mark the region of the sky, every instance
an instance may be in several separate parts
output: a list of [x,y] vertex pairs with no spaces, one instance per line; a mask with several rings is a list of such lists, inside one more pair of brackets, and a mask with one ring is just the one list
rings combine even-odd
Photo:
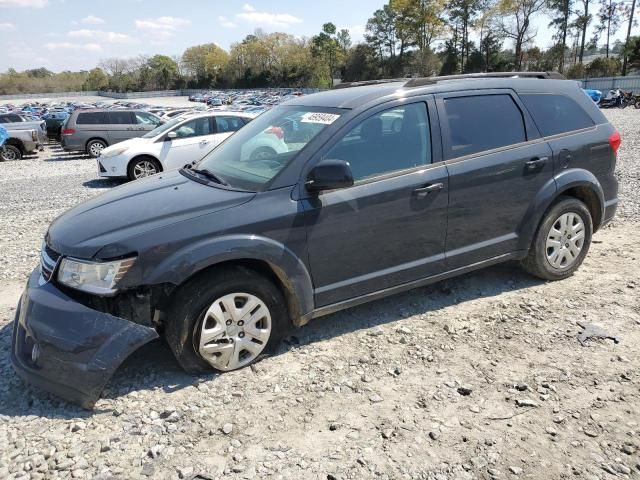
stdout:
[[[44,67],[54,71],[90,69],[96,66],[101,59],[115,56],[126,58],[142,54],[151,55],[158,53],[173,56],[194,45],[214,42],[226,49],[260,27],[266,32],[280,31],[299,36],[311,37],[320,31],[324,23],[331,21],[339,28],[348,28],[355,43],[362,40],[367,20],[375,10],[383,6],[387,0],[109,0],[0,0],[0,72],[12,67],[17,70]],[[551,46],[551,33],[547,27],[548,19],[540,16],[533,22],[538,32],[537,45],[544,47]]]

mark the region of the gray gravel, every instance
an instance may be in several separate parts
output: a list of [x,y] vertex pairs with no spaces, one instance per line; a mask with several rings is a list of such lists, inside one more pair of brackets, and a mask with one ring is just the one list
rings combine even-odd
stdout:
[[[598,233],[585,264],[573,278],[549,285],[531,278],[512,265],[503,265],[333,315],[294,332],[277,355],[248,369],[219,376],[190,377],[181,371],[162,342],[150,344],[132,356],[115,376],[93,412],[83,411],[24,385],[13,372],[8,359],[15,293],[36,263],[40,242],[49,222],[67,208],[117,184],[96,180],[95,161],[54,151],[21,162],[0,164],[1,217],[0,223],[0,479],[90,478],[374,479],[446,479],[561,478],[594,479],[640,478],[640,315],[638,258],[639,208],[637,134],[640,123],[640,110],[606,111],[624,138],[617,171],[622,183],[620,213],[615,223]],[[596,325],[622,341],[591,339],[579,344],[579,323]]]

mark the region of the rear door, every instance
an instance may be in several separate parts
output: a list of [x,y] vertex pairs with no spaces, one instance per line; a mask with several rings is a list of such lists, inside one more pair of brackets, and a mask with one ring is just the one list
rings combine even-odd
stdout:
[[215,123],[213,117],[200,117],[189,120],[172,130],[178,136],[173,139],[164,141],[160,155],[160,160],[163,164],[164,170],[179,168],[203,157],[215,147]]
[[111,140],[109,141],[113,144],[130,139],[135,137],[140,136],[136,130],[134,123],[133,113],[129,111],[116,110],[112,110],[107,113],[109,120],[109,124],[108,128]]
[[552,151],[541,137],[530,116],[515,94],[509,90],[492,90],[438,95],[436,100],[441,123],[444,158],[450,177],[449,208],[446,247],[446,269],[454,269],[527,248],[519,236],[520,229],[526,223],[536,195],[543,187],[554,189]]

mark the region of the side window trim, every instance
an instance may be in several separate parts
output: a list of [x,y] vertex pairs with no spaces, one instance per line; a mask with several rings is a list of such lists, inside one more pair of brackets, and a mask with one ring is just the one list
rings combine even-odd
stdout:
[[393,100],[377,105],[352,118],[331,135],[327,141],[311,155],[304,167],[298,183],[298,194],[300,199],[310,196],[304,187],[304,180],[312,168],[349,132],[363,122],[379,113],[408,105],[421,103],[425,105],[430,126],[431,153],[432,163],[395,171],[388,172],[372,177],[356,181],[354,187],[369,183],[380,181],[409,174],[415,171],[425,170],[441,166],[443,162],[443,157],[441,133],[436,106],[433,94],[427,94]]
[[[442,143],[442,158],[445,163],[450,163],[465,160],[519,147],[523,145],[537,143],[542,141],[542,137],[528,111],[513,90],[505,89],[488,89],[486,90],[477,90],[457,92],[440,93],[435,95],[435,101],[436,107],[440,121],[439,121]],[[521,114],[525,133],[525,141],[514,144],[505,145],[490,149],[450,158],[446,158],[447,145],[449,141],[449,125],[446,119],[446,112],[444,102],[445,99],[480,96],[490,96],[492,95],[507,95],[511,98]]]

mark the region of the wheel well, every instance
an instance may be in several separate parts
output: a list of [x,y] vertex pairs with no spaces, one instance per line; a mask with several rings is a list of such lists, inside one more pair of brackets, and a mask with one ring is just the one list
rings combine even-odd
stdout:
[[6,145],[11,145],[19,149],[23,154],[25,153],[25,149],[23,143],[19,140],[14,138],[10,138],[6,141]]
[[160,171],[163,171],[163,168],[161,162],[155,157],[151,155],[145,154],[141,154],[143,155],[138,155],[130,160],[127,166],[127,172],[129,172],[129,170],[134,161],[139,160],[137,159],[148,158],[154,160],[159,165],[160,169]]
[[88,140],[85,145],[85,151],[86,149],[87,151],[89,143],[95,140],[98,140],[104,143],[105,145],[109,146],[109,144],[104,138],[98,137],[93,137]]
[[287,304],[287,309],[294,325],[296,325],[298,320],[302,315],[291,284],[285,272],[276,266],[265,261],[253,259],[236,259],[217,263],[201,270],[185,280],[175,288],[167,300],[171,298],[179,286],[183,285],[187,282],[198,276],[202,275],[213,269],[218,269],[222,267],[234,267],[236,266],[243,267],[263,276],[272,281],[275,286],[280,289],[286,300]]
[[561,193],[562,196],[566,196],[573,197],[583,202],[589,210],[593,220],[593,224],[594,232],[597,231],[600,226],[602,219],[602,207],[601,202],[597,194],[590,188],[586,186],[576,186],[578,187],[573,187],[566,190]]

